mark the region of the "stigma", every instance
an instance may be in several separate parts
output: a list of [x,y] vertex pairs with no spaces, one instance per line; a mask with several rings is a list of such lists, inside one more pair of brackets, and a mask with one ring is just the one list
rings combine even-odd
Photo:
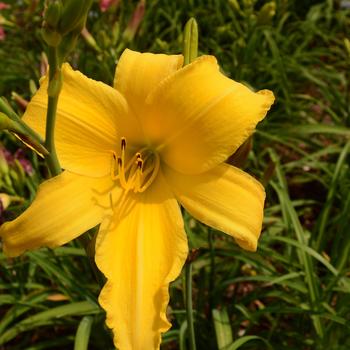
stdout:
[[114,181],[119,181],[121,187],[127,192],[132,191],[135,193],[142,193],[153,183],[159,171],[160,163],[159,155],[155,152],[146,147],[141,149],[127,158],[127,143],[125,137],[122,136],[120,146],[120,155],[117,155],[116,152],[112,151],[113,157],[111,172],[111,176]]

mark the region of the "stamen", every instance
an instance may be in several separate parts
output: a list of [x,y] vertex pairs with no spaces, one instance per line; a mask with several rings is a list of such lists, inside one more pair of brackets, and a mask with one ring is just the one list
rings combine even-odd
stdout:
[[125,172],[124,163],[122,158],[118,157],[118,169],[119,179],[122,187],[125,188],[127,185],[126,177],[125,176]]
[[119,180],[121,186],[124,190],[126,195],[131,189],[136,193],[145,191],[149,187],[156,177],[159,170],[160,164],[159,155],[146,148],[142,148],[138,153],[137,151],[127,163],[126,160],[126,141],[125,137],[121,137],[121,151],[120,156],[117,156],[115,152],[112,150],[113,162],[111,170],[111,174],[112,180]]
[[122,137],[121,140],[121,149],[124,150],[126,149],[126,141],[125,137]]
[[118,175],[116,175],[116,156],[115,152],[112,151],[113,158],[112,162],[111,173],[111,177],[113,181],[117,180],[118,179]]
[[160,162],[159,155],[157,154],[155,154],[155,162],[152,173],[150,177],[147,181],[139,190],[140,193],[144,192],[152,183],[156,177],[158,173],[160,166]]

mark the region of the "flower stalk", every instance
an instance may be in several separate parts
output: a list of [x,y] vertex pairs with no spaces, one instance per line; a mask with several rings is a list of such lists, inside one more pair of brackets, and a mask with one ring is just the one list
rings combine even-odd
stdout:
[[47,2],[44,15],[44,19],[42,31],[43,38],[48,46],[49,79],[48,90],[48,105],[46,119],[45,145],[49,152],[45,158],[52,176],[58,175],[61,171],[61,169],[57,155],[55,145],[55,127],[57,107],[63,79],[61,69],[63,63],[68,54],[74,49],[77,38],[82,30],[85,26],[87,15],[93,1],[73,0],[65,1],[63,4],[61,0],[56,0],[51,2]]
[[[198,55],[198,26],[196,21],[194,18],[190,18],[187,22],[184,29],[183,51],[184,59],[184,66],[192,62]],[[190,346],[190,350],[196,350],[196,345],[194,325],[193,311],[192,298],[192,259],[188,258],[186,266],[186,275],[185,279],[186,283],[186,311],[188,327],[189,342]]]
[[61,171],[61,169],[57,155],[55,146],[54,135],[57,107],[59,96],[61,90],[62,84],[62,79],[61,68],[58,63],[57,57],[57,53],[56,48],[50,46],[48,50],[49,74],[48,97],[48,104],[46,120],[45,145],[49,152],[47,156],[45,157],[52,176],[58,175]]
[[[55,141],[55,129],[57,109],[60,94],[63,82],[62,65],[68,55],[74,48],[78,37],[85,26],[87,15],[92,3],[92,0],[70,0],[63,3],[59,0],[48,3],[45,11],[42,32],[44,40],[48,46],[47,54],[49,69],[49,79],[47,92],[48,98],[48,105],[46,115],[45,143],[48,153],[45,157],[46,162],[52,176],[58,176],[61,172],[61,168],[56,150]],[[85,250],[93,272],[97,281],[101,284],[98,271],[94,261],[94,252],[90,247],[90,239],[87,232],[78,238]]]
[[188,327],[189,341],[189,345],[190,350],[196,350],[195,332],[194,327],[193,311],[192,298],[192,261],[188,261],[186,265],[186,279],[186,311]]

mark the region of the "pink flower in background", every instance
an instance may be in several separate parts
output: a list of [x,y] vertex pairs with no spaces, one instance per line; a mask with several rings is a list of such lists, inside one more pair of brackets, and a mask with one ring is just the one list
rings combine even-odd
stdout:
[[33,175],[34,171],[31,162],[27,159],[25,155],[25,151],[23,149],[19,149],[15,152],[14,157],[14,159],[18,160],[24,171],[29,175]]
[[0,2],[0,10],[6,9],[10,8],[10,5],[3,2]]
[[112,6],[113,5],[117,5],[119,1],[120,0],[100,0],[100,8],[102,12],[104,12],[108,10],[108,8]]
[[[6,34],[4,29],[0,24],[0,41],[1,41],[5,40],[6,36]],[[9,9],[11,6],[10,5],[3,2],[0,2],[0,10]]]
[[10,166],[14,164],[16,160],[17,160],[22,167],[25,172],[29,175],[31,175],[35,172],[30,161],[26,158],[24,150],[20,148],[13,154],[9,150],[5,148],[0,146],[0,155],[2,155],[4,159],[7,163]]
[[5,39],[6,35],[4,30],[2,26],[0,26],[0,41],[3,41]]
[[145,13],[145,0],[141,0],[137,5],[135,10],[130,21],[129,22],[127,27],[127,31],[129,31],[129,35],[133,38],[135,34],[138,29],[143,18]]

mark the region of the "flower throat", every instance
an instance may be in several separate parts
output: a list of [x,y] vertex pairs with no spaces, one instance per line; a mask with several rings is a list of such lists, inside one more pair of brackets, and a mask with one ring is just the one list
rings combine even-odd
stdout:
[[115,152],[112,152],[113,156],[113,161],[111,173],[112,180],[119,180],[120,186],[127,192],[132,191],[136,193],[142,193],[150,186],[156,177],[159,170],[160,162],[159,155],[148,148],[143,148],[137,152],[126,162],[126,141],[125,137],[121,137],[121,155],[117,156]]

